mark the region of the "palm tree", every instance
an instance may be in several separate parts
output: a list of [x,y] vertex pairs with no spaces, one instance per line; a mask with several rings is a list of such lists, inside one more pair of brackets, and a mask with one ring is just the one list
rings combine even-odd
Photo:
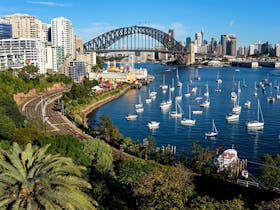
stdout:
[[62,157],[58,154],[56,155],[46,154],[49,144],[44,147],[40,148],[31,145],[30,143],[26,145],[25,150],[22,150],[18,144],[14,143],[11,150],[6,150],[0,149],[0,209],[31,209],[29,210],[40,209],[56,210],[61,209],[80,209],[87,210],[96,209],[97,203],[83,191],[91,188],[91,186],[88,182],[81,178],[82,172],[85,168],[74,164],[71,158]]

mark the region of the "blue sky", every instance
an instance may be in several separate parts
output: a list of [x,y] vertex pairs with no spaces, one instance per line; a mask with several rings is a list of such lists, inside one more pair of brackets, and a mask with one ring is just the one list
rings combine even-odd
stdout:
[[188,36],[194,38],[194,33],[204,30],[205,34],[205,39],[210,40],[212,36],[220,39],[220,34],[236,34],[238,39],[238,45],[248,45],[259,41],[264,42],[268,41],[273,44],[280,43],[280,0],[172,0],[71,0],[1,0],[0,9],[0,16],[16,13],[22,13],[32,15],[46,23],[50,23],[51,19],[62,16],[72,21],[75,30],[75,34],[82,36],[84,42],[88,41],[96,36],[113,29],[134,25],[148,25],[167,32],[171,28],[175,30],[175,38],[179,41],[184,40]]

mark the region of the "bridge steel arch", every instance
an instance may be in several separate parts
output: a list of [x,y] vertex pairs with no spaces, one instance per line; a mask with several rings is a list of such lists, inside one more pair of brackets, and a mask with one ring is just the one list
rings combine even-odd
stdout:
[[186,53],[184,47],[177,41],[166,33],[157,29],[151,27],[143,26],[133,26],[129,27],[126,27],[120,28],[110,31],[98,36],[95,38],[89,41],[84,44],[84,50],[87,51],[93,51],[98,52],[111,51],[107,49],[116,42],[125,37],[128,36],[135,34],[141,34],[149,36],[153,38],[159,42],[166,48],[167,48],[168,52],[175,55],[182,55]]

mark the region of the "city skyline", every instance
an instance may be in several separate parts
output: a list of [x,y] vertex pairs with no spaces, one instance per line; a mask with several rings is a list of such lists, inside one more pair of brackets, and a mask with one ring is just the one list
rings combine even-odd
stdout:
[[108,0],[105,4],[100,1],[79,1],[79,2],[71,0],[65,1],[58,0],[54,1],[21,0],[1,1],[0,12],[0,16],[4,16],[16,13],[28,14],[34,16],[43,22],[50,24],[53,18],[64,17],[70,20],[73,24],[75,34],[81,36],[85,42],[101,34],[114,29],[134,25],[145,25],[153,27],[166,32],[170,29],[174,29],[176,41],[185,41],[186,37],[190,37],[194,38],[195,33],[204,30],[204,39],[210,41],[211,37],[216,37],[219,41],[222,34],[235,34],[238,39],[237,46],[248,46],[259,41],[275,44],[280,42],[280,30],[277,26],[277,22],[278,18],[277,9],[280,3],[271,0],[263,2],[255,2],[251,0],[245,2],[240,0],[232,2],[213,1],[209,0],[193,1],[184,1],[176,0],[171,2],[166,0],[160,1],[154,1],[142,0],[141,2],[135,1],[131,2],[126,0],[118,1]]

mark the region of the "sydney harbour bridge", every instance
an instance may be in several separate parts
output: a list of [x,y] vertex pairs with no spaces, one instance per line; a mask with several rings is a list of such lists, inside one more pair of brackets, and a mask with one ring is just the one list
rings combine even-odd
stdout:
[[185,58],[187,53],[184,47],[169,34],[157,29],[151,27],[143,26],[133,26],[129,27],[126,27],[115,29],[100,35],[84,44],[84,51],[93,51],[97,53],[122,52],[154,52],[167,53],[174,56],[177,60],[179,64],[186,64]]

